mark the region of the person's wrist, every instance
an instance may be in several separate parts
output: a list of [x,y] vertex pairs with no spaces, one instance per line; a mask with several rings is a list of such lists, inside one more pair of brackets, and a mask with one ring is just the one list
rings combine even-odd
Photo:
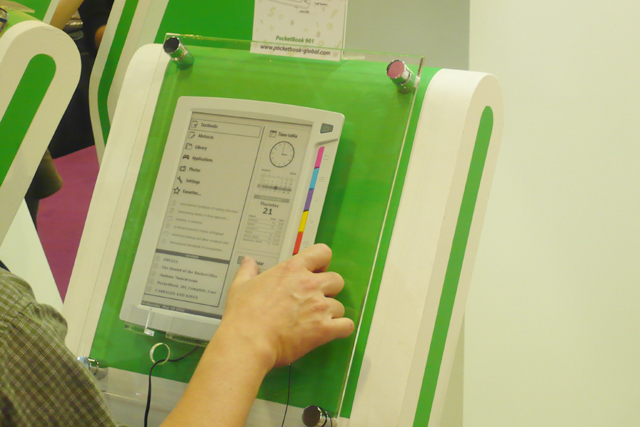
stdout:
[[212,341],[212,343],[223,348],[225,352],[233,352],[236,357],[248,363],[251,363],[266,374],[275,366],[277,359],[276,349],[262,335],[253,331],[250,333],[241,327],[223,321],[216,332]]

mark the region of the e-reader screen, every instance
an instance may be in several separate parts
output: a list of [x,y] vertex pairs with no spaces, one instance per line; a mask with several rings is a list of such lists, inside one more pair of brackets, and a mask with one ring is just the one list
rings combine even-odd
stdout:
[[[222,317],[228,289],[243,258],[247,256],[255,258],[262,272],[313,242],[342,125],[342,116],[334,113],[276,104],[248,101],[181,98],[168,139],[120,317],[129,322],[201,338],[213,332],[189,332],[190,328],[181,327],[176,331],[175,321],[166,319],[177,316],[182,320],[195,319],[201,324],[206,317],[214,323]],[[312,226],[306,227],[310,214]],[[280,109],[283,115],[272,115]],[[152,320],[154,310],[157,321]]]
[[193,113],[182,151],[161,232],[156,246],[154,260],[142,301],[144,305],[212,317],[222,317],[221,306],[231,263],[237,263],[244,256],[258,257],[267,268],[277,263],[282,245],[286,223],[290,215],[292,199],[298,184],[311,127],[307,125],[198,113]]

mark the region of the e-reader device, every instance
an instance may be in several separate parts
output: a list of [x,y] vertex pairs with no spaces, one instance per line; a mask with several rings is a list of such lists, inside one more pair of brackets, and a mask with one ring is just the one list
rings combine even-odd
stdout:
[[343,114],[297,106],[257,101],[203,97],[182,97],[178,100],[120,314],[121,320],[144,327],[148,333],[158,330],[174,335],[210,341],[224,312],[226,295],[243,257],[253,257],[262,272],[314,243],[344,120]]

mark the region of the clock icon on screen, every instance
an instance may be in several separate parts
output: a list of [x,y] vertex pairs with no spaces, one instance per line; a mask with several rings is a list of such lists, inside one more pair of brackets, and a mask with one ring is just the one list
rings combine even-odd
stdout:
[[286,141],[282,141],[275,144],[272,148],[269,155],[271,163],[276,167],[281,168],[288,166],[292,161],[295,155],[295,151],[293,145]]

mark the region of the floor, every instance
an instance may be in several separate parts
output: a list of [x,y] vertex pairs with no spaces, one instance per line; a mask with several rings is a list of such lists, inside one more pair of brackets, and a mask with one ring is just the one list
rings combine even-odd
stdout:
[[93,146],[53,160],[64,182],[63,188],[52,196],[41,201],[37,219],[38,233],[61,296],[64,301],[83,229],[99,167],[95,147]]

